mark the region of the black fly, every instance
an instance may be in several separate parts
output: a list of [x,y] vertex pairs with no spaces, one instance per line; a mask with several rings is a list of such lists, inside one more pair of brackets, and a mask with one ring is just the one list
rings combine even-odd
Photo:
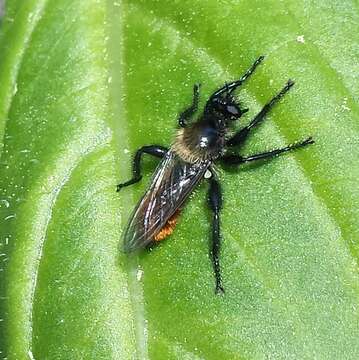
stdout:
[[232,122],[239,119],[249,109],[241,109],[233,94],[236,89],[244,83],[262,61],[264,57],[260,56],[239,80],[226,84],[211,95],[206,104],[203,112],[194,123],[188,123],[197,111],[199,98],[199,85],[194,86],[193,102],[190,107],[181,113],[178,120],[180,128],[170,149],[157,145],[144,146],[137,151],[133,163],[133,175],[132,179],[117,186],[117,191],[126,186],[136,183],[141,180],[141,156],[145,153],[162,159],[155,172],[149,188],[138,204],[127,227],[124,237],[124,251],[129,252],[143,248],[153,242],[162,240],[173,231],[179,211],[194,188],[205,176],[209,182],[209,189],[208,204],[213,213],[212,228],[212,241],[211,254],[216,283],[216,293],[224,292],[222,282],[219,259],[221,235],[220,230],[220,211],[222,207],[222,196],[220,184],[212,168],[213,163],[218,160],[225,164],[236,165],[267,158],[314,143],[311,137],[305,140],[282,148],[248,156],[243,156],[232,153],[227,153],[227,149],[242,144],[255,126],[262,122],[268,112],[287,92],[295,84],[290,79],[280,92],[270,100],[248,125],[244,127],[232,136],[228,136],[228,131]]

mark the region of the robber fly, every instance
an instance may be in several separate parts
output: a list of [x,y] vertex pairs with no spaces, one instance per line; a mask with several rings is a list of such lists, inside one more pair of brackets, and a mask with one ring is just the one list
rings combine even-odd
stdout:
[[225,164],[236,166],[241,164],[263,159],[272,158],[276,155],[315,143],[311,137],[286,147],[248,156],[242,156],[233,152],[228,154],[227,150],[243,143],[253,128],[262,122],[269,111],[287,92],[295,84],[290,79],[278,94],[271,99],[253,119],[249,124],[230,137],[229,132],[230,125],[241,117],[249,109],[241,109],[238,102],[234,96],[234,91],[246,81],[265,57],[260,56],[240,79],[226,84],[213,93],[206,102],[203,113],[199,115],[195,122],[189,122],[197,111],[199,99],[199,85],[194,85],[192,105],[180,114],[178,121],[180,127],[170,148],[157,145],[144,146],[136,152],[133,162],[133,177],[128,181],[117,186],[117,190],[141,181],[141,157],[145,153],[162,159],[153,176],[150,186],[134,210],[124,235],[124,251],[129,252],[144,248],[152,243],[161,241],[171,233],[175,227],[179,211],[192,191],[203,178],[207,178],[209,183],[208,204],[213,214],[212,225],[212,239],[211,254],[216,284],[216,293],[224,293],[222,281],[219,258],[221,241],[220,226],[220,211],[222,207],[222,196],[220,184],[213,169],[214,161],[220,161]]

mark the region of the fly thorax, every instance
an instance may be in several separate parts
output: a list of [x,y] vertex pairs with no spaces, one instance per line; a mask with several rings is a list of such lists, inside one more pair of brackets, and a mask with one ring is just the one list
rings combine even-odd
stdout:
[[224,146],[224,133],[220,132],[216,129],[204,123],[196,123],[187,128],[181,129],[178,131],[172,148],[184,161],[192,163],[204,160],[211,160],[217,158],[220,154]]

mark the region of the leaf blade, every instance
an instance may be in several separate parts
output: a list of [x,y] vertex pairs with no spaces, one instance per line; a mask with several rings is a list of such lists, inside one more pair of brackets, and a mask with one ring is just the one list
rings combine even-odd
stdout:
[[[327,358],[350,357],[359,352],[357,319],[358,277],[357,269],[358,193],[353,181],[359,173],[357,162],[356,79],[351,76],[357,65],[346,56],[356,52],[355,37],[348,33],[357,18],[353,1],[331,9],[323,3],[304,2],[303,10],[292,0],[284,7],[276,2],[180,3],[141,1],[119,3],[48,1],[26,49],[14,61],[7,55],[12,72],[18,64],[18,90],[11,104],[5,135],[1,182],[2,198],[2,239],[8,237],[6,276],[6,328],[9,354],[27,359],[30,353],[36,358],[223,358]],[[116,182],[116,167],[120,167],[121,179],[129,175],[129,154],[146,141],[168,145],[177,114],[190,100],[192,83],[203,80],[203,99],[217,86],[240,75],[253,60],[263,52],[267,60],[239,95],[254,114],[290,76],[297,80],[297,88],[280,103],[242,151],[249,153],[283,144],[313,134],[318,142],[315,146],[275,160],[262,166],[246,167],[237,173],[220,173],[225,192],[225,205],[222,218],[223,238],[222,265],[227,292],[224,298],[215,297],[207,241],[209,213],[204,209],[205,186],[201,185],[186,208],[175,234],[162,246],[151,253],[129,260],[118,252],[120,230],[146,183],[115,195],[113,186]],[[348,42],[336,52],[335,41],[328,34],[330,27]],[[2,89],[10,98],[14,76]],[[342,16],[351,20],[343,26],[336,20]],[[149,171],[154,162],[146,162],[145,169]],[[15,35],[4,34],[3,43]],[[17,12],[19,4],[13,1],[13,12]],[[329,15],[324,19],[319,13],[319,9]],[[302,34],[306,42],[297,41]]]

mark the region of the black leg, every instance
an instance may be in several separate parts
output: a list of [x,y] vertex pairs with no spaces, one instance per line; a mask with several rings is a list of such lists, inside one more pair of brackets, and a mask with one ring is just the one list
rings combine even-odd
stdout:
[[251,129],[260,123],[271,109],[289,90],[294,84],[293,80],[288,80],[287,84],[283,87],[281,91],[268,102],[262,109],[247,126],[240,130],[232,137],[227,141],[227,146],[235,146],[241,144],[247,137]]
[[247,162],[269,158],[271,158],[279,154],[303,147],[310,144],[314,144],[314,140],[310,137],[309,138],[301,142],[296,143],[292,145],[289,145],[283,148],[277,149],[270,151],[249,156],[243,157],[239,155],[226,155],[221,158],[224,164],[233,165],[238,165]]
[[187,123],[195,113],[196,112],[198,108],[199,98],[199,94],[200,84],[195,84],[193,88],[193,98],[192,105],[181,113],[178,120],[180,128],[181,127],[186,127]]
[[209,180],[209,184],[210,184],[208,196],[209,204],[210,209],[213,211],[212,236],[212,245],[211,254],[216,283],[216,293],[224,293],[224,288],[223,290],[221,275],[219,258],[220,252],[221,239],[220,228],[220,211],[222,207],[222,199],[221,188],[219,182],[215,178],[212,172],[212,176]]
[[232,82],[228,84],[226,84],[211,95],[210,100],[221,95],[222,93],[226,92],[230,94],[237,88],[243,84],[250,76],[255,70],[260,63],[261,63],[264,58],[264,56],[260,56],[252,65],[240,79]]
[[168,149],[162,146],[156,145],[152,145],[148,146],[144,146],[139,149],[136,153],[133,162],[133,170],[132,168],[133,175],[132,179],[124,183],[118,184],[117,187],[117,193],[123,187],[125,187],[131,185],[140,181],[142,177],[141,172],[141,158],[143,153],[149,154],[156,157],[161,158],[167,153]]

